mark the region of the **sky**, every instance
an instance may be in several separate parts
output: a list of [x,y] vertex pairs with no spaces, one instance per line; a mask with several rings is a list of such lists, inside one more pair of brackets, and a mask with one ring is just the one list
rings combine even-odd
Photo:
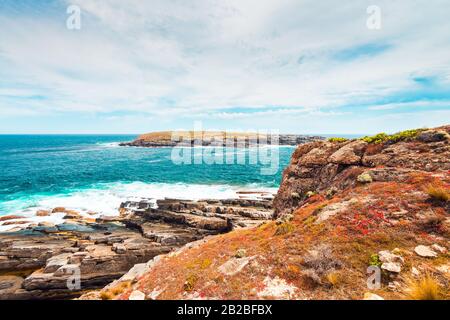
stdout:
[[[367,134],[450,124],[450,2],[446,0],[320,0],[68,0],[0,0],[0,133],[139,133],[163,130],[191,129],[200,121],[203,129],[243,131],[278,131],[282,133],[317,134]],[[80,29],[67,28],[67,21],[73,14],[66,9],[74,5],[80,9]],[[375,16],[367,7],[375,5],[380,9],[380,29],[368,28],[367,21]]]

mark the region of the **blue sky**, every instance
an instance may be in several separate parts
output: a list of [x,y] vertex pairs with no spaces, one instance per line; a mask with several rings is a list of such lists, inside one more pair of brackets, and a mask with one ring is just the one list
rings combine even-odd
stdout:
[[[450,3],[446,0],[421,1],[417,0],[380,1],[351,0],[346,2],[303,0],[193,0],[189,1],[157,0],[142,1],[138,0],[1,0],[0,8],[0,133],[137,133],[160,130],[193,128],[194,122],[201,121],[204,129],[239,130],[277,130],[281,132],[363,134],[385,131],[392,132],[415,127],[431,127],[450,123]],[[367,7],[374,4],[381,8],[381,30],[371,30],[366,27]],[[78,5],[81,10],[81,30],[66,29],[67,10],[68,5]]]

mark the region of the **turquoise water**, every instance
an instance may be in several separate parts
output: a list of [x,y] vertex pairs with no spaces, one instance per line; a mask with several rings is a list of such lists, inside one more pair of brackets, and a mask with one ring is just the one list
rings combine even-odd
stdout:
[[22,212],[33,212],[38,208],[48,208],[60,206],[103,212],[117,208],[121,201],[134,197],[185,197],[190,198],[225,197],[240,189],[264,189],[275,190],[279,185],[283,168],[287,165],[294,147],[279,147],[279,167],[275,175],[261,175],[262,164],[250,164],[248,156],[258,150],[226,150],[227,153],[245,155],[245,164],[189,164],[175,165],[171,159],[172,148],[139,148],[118,146],[118,142],[134,140],[135,136],[113,135],[0,135],[0,215]]

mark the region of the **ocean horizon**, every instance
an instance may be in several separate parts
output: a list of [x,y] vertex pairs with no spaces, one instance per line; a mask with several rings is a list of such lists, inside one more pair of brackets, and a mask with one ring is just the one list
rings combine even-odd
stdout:
[[[28,219],[39,220],[34,214],[39,210],[50,210],[56,207],[63,207],[83,212],[93,212],[99,215],[117,215],[120,204],[128,200],[173,198],[196,199],[215,198],[220,199],[238,197],[237,192],[244,190],[276,192],[280,183],[282,171],[288,164],[295,147],[287,146],[279,146],[279,165],[275,175],[260,175],[261,164],[237,164],[206,164],[176,165],[171,160],[171,148],[149,148],[121,147],[118,143],[133,140],[137,135],[0,135],[0,165],[3,169],[0,175],[0,216],[9,215],[21,215]],[[224,149],[224,153],[240,154],[248,158],[252,152],[258,151],[250,149]],[[55,214],[54,219],[62,218]]]

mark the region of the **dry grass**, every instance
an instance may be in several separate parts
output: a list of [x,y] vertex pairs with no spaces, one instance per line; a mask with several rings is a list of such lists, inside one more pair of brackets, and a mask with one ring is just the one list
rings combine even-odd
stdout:
[[100,294],[101,299],[104,300],[111,300],[115,298],[131,287],[131,283],[130,281],[126,281],[124,282],[120,282],[118,285],[107,290],[102,291]]
[[438,281],[428,274],[423,277],[417,280],[410,279],[408,282],[407,294],[407,298],[413,300],[438,300],[442,299],[442,290],[440,285]]
[[275,235],[283,235],[288,234],[294,231],[295,230],[295,226],[291,223],[289,222],[285,222],[277,226],[277,228],[275,232]]
[[326,280],[333,288],[338,287],[341,282],[342,278],[340,273],[336,272],[331,272],[326,275]]
[[450,200],[450,191],[446,188],[442,186],[434,184],[429,184],[431,185],[428,185],[425,191],[431,198],[432,199],[436,201],[441,201],[446,202]]

